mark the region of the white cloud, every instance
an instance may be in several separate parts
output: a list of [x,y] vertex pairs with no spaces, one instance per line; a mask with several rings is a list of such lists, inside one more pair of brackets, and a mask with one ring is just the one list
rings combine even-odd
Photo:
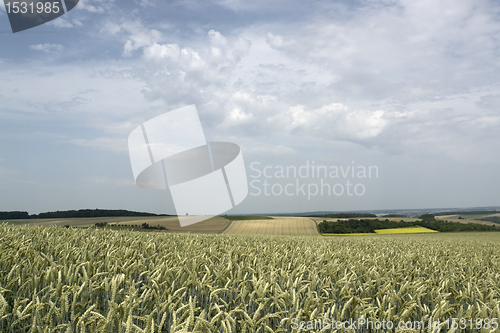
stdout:
[[497,47],[500,36],[500,23],[495,16],[499,7],[492,2],[454,1],[435,2],[431,1],[410,1],[402,0],[390,5],[382,5],[378,2],[368,3],[362,7],[351,10],[349,17],[342,20],[332,20],[326,11],[325,15],[317,14],[315,19],[290,30],[275,28],[280,34],[271,31],[267,36],[267,42],[285,56],[309,63],[321,64],[324,70],[338,76],[339,80],[334,87],[338,95],[345,95],[358,100],[379,100],[388,98],[405,103],[447,94],[451,91],[464,92],[472,86],[486,86],[498,80],[492,69],[499,70]]
[[64,47],[61,45],[59,44],[46,43],[42,44],[30,45],[30,49],[38,51],[41,51],[49,53],[53,53],[60,52],[64,50]]
[[[344,8],[346,15],[332,18],[327,5],[294,26],[287,21],[261,25],[257,23],[228,33],[209,29],[204,38],[191,40],[187,38],[175,39],[157,26],[137,21],[104,24],[103,29],[123,44],[123,54],[138,64],[129,73],[144,84],[143,94],[148,101],[163,101],[166,110],[193,103],[197,105],[208,133],[251,138],[272,137],[274,141],[287,140],[291,146],[343,141],[396,153],[411,149],[415,151],[433,149],[439,153],[451,147],[451,142],[459,137],[469,137],[471,141],[465,144],[471,146],[480,138],[475,129],[462,133],[463,120],[453,116],[459,114],[474,128],[498,128],[495,116],[478,110],[477,102],[483,107],[492,103],[490,97],[478,102],[481,95],[471,91],[471,86],[479,89],[496,80],[495,72],[500,64],[494,56],[494,44],[479,45],[477,41],[487,42],[498,34],[500,26],[490,13],[491,3],[472,4],[466,1],[456,7],[428,2],[416,4],[404,1],[391,3],[367,2],[358,7]],[[244,8],[243,3],[234,1],[221,4],[239,10],[259,11],[256,6]],[[467,99],[470,110],[464,110],[463,99]],[[500,93],[494,88],[489,95]],[[295,140],[300,135],[301,143]],[[432,18],[425,17],[427,11]]]
[[144,47],[149,46],[161,40],[162,34],[157,30],[144,28],[142,24],[137,21],[132,22],[126,22],[122,24],[121,28],[129,34],[126,42],[124,46],[124,50],[123,52],[124,56],[131,56],[133,51]]
[[325,139],[344,140],[352,139],[357,140],[361,140],[372,139],[381,133],[387,125],[387,121],[384,117],[385,113],[383,110],[370,111],[364,110],[353,110],[347,106],[340,103],[333,103],[317,109],[307,110],[301,105],[292,106],[288,110],[268,119],[271,123],[283,125],[288,131],[293,132],[300,131],[301,136],[307,136],[320,137]]
[[228,42],[226,38],[219,32],[212,29],[208,33],[209,39],[211,44],[215,46],[222,47],[226,47]]
[[72,28],[73,26],[73,24],[69,22],[66,18],[60,17],[56,19],[47,23],[48,24],[54,26],[58,28]]
[[296,42],[295,41],[289,38],[285,38],[282,36],[276,35],[276,36],[269,32],[268,34],[267,32],[266,39],[267,43],[273,47],[278,49],[284,47],[290,46],[294,44]]
[[144,55],[145,59],[149,60],[158,61],[163,59],[168,58],[175,60],[179,59],[180,53],[180,47],[176,44],[165,44],[161,45],[157,43],[156,43],[144,48]]

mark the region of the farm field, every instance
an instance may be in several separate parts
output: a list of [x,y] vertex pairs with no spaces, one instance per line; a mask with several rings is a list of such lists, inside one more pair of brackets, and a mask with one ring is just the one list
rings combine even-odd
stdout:
[[220,217],[214,217],[196,224],[181,228],[178,220],[176,216],[155,216],[151,217],[107,217],[85,218],[70,218],[48,219],[36,219],[10,220],[0,221],[0,223],[6,223],[14,225],[27,225],[50,226],[90,227],[98,223],[107,223],[111,225],[140,226],[144,223],[154,226],[161,226],[166,229],[161,232],[179,232],[202,233],[206,233],[210,234],[222,232],[230,223],[227,219]]
[[181,227],[177,218],[178,217],[172,216],[174,217],[160,217],[153,220],[145,220],[144,218],[140,218],[135,220],[120,222],[119,225],[125,225],[130,226],[135,225],[139,226],[143,223],[147,223],[152,226],[160,226],[166,228],[165,232],[201,233],[214,234],[222,232],[230,223],[230,221],[220,216],[216,216],[207,220],[198,223],[183,227]]
[[[402,217],[387,217],[389,218],[383,217],[362,217],[361,219],[377,219],[382,220],[397,221],[397,222],[402,220],[406,222],[414,222],[420,219],[416,218]],[[314,220],[315,222],[319,223],[325,220],[330,221],[346,221],[350,219],[348,218],[331,218],[311,217],[310,219]],[[361,218],[352,218],[355,219],[359,219]]]
[[[448,220],[449,222],[464,223],[474,223],[486,225],[493,225],[497,226],[499,224],[489,221],[484,221],[477,219],[473,219],[473,218],[466,215],[463,215],[466,217],[459,219],[460,215],[443,215],[441,216],[436,216],[436,219],[441,220]],[[479,215],[478,218],[481,218],[489,215]]]
[[[436,233],[421,235],[387,235],[383,237],[313,237],[204,235],[161,233],[139,233],[99,228],[69,228],[4,225],[0,226],[0,332],[89,332],[298,332],[294,327],[294,321],[328,320],[333,323],[363,317],[373,321],[414,322],[443,321],[450,318],[480,319],[486,329],[465,328],[459,332],[497,332],[485,318],[500,318],[500,290],[497,285],[500,272],[500,233]],[[432,332],[426,328],[417,330],[356,330],[366,332]],[[444,327],[440,332],[452,332]]]
[[315,222],[308,218],[296,217],[272,217],[274,219],[258,220],[232,221],[230,226],[224,231],[224,234],[231,235],[273,235],[296,236],[319,236]]
[[433,230],[423,227],[407,227],[405,228],[382,229],[375,230],[375,233],[360,233],[338,234],[322,234],[326,236],[332,235],[339,236],[362,236],[379,235],[383,235],[406,234],[412,234],[433,233],[437,233],[437,231]]
[[376,230],[375,231],[376,234],[385,234],[383,235],[390,234],[409,234],[430,233],[435,233],[439,231],[432,230],[424,227],[408,227],[406,228],[382,229]]
[[92,226],[96,223],[116,223],[128,221],[143,220],[148,223],[162,217],[138,217],[126,216],[124,217],[103,217],[81,218],[59,218],[37,219],[22,219],[0,220],[0,223],[6,223],[16,225],[30,225],[51,226],[53,225],[62,226],[66,225],[78,227]]

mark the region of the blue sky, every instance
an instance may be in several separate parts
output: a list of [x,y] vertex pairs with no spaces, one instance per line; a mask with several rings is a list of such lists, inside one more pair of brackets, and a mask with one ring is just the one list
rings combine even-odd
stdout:
[[[0,210],[43,211],[88,208],[126,209],[175,214],[169,191],[144,190],[135,186],[127,150],[128,133],[149,118],[186,105],[196,104],[207,140],[235,142],[241,146],[250,181],[254,179],[250,164],[256,162],[261,166],[302,166],[308,162],[326,166],[378,166],[379,177],[359,180],[366,188],[364,196],[300,196],[250,195],[233,213],[489,206],[499,206],[500,182],[500,3],[493,1],[251,1],[81,1],[75,9],[50,23],[13,35],[2,2],[0,9]],[[284,186],[291,180],[274,178],[268,181]],[[329,179],[333,184],[347,179]]]

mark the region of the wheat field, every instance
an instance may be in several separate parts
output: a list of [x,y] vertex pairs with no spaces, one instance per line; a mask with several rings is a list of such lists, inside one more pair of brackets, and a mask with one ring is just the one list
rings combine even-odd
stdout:
[[[500,236],[496,233],[479,233],[408,235],[388,235],[384,237],[304,237],[205,235],[133,232],[116,230],[26,226],[19,227],[3,224],[0,229],[0,332],[299,332],[292,327],[294,318],[305,320],[365,318],[375,320],[422,320],[452,318],[498,318],[500,314]],[[326,332],[394,332],[394,330],[346,330],[340,329]],[[494,332],[490,329],[475,330],[466,329],[455,332]],[[451,332],[455,330],[433,329],[424,332]]]
[[297,236],[319,236],[315,222],[308,218],[296,217],[273,217],[273,219],[259,220],[232,221],[228,228],[224,231],[224,234],[231,235],[274,235]]

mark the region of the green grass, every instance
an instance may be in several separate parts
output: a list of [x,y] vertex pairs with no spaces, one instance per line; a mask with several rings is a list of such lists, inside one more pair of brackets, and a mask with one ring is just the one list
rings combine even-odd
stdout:
[[227,219],[232,221],[249,220],[260,220],[273,219],[272,217],[266,216],[221,216]]

